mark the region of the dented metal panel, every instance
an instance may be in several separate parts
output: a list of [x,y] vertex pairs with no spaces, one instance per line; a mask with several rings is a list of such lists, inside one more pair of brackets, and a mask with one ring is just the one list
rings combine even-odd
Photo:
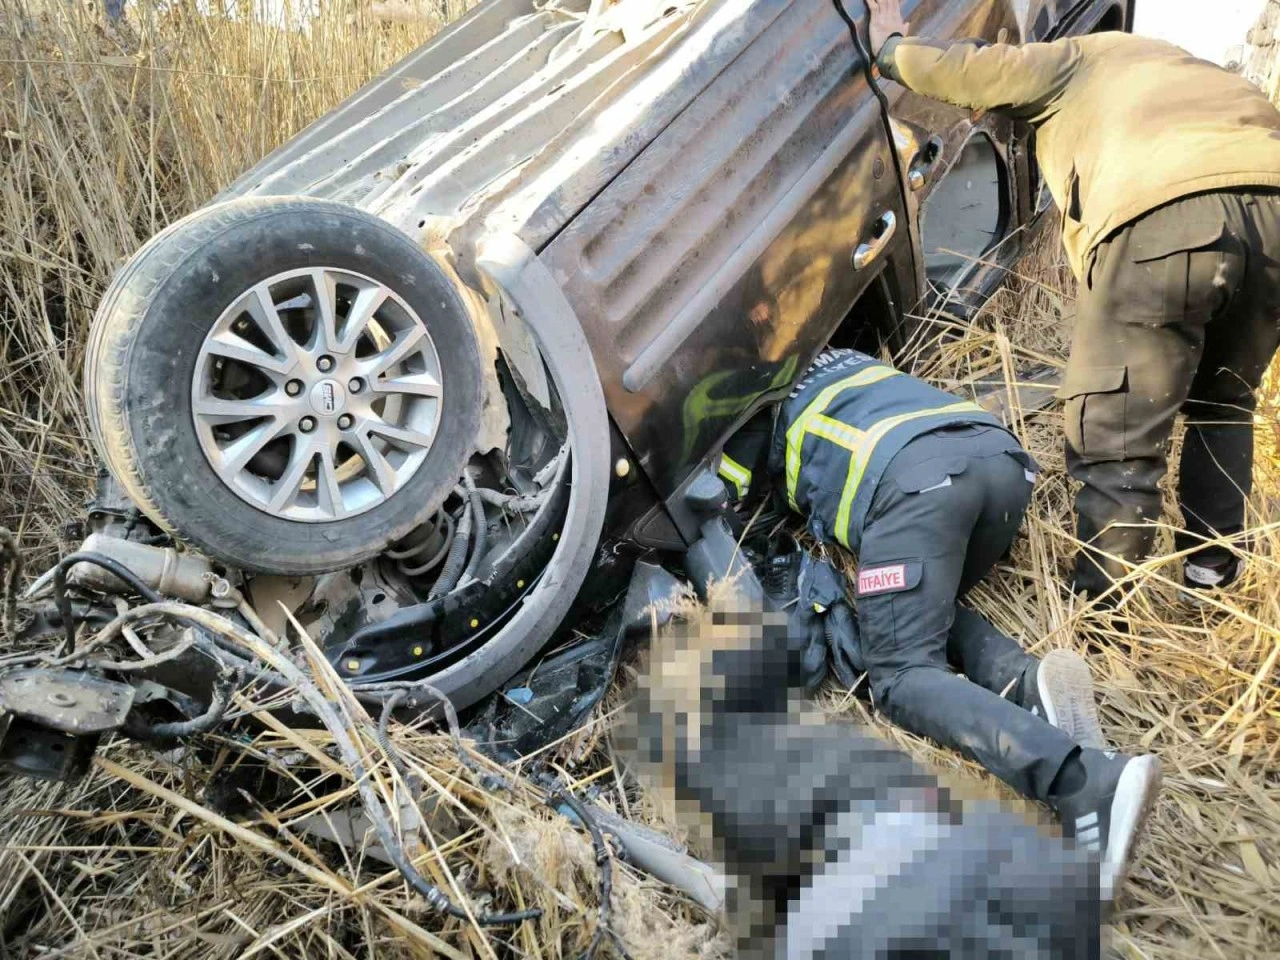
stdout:
[[[540,158],[557,156],[558,140],[576,137],[590,121],[595,103],[623,82],[651,56],[680,21],[674,19],[647,31],[639,40],[608,49],[598,40],[579,52],[563,72],[552,62],[533,81],[553,89],[501,123],[482,131],[475,117],[456,135],[466,145],[453,156],[438,159],[432,150],[412,158],[410,166],[385,193],[371,200],[370,209],[409,232],[426,228],[430,236],[444,236],[451,226],[481,219],[485,208],[538,167]],[[532,239],[517,230],[510,230],[527,242]],[[451,243],[457,251],[459,243],[451,237]]]
[[883,212],[902,210],[879,107],[856,67],[850,38],[829,4],[789,3],[740,56],[555,239],[542,254],[584,323],[599,365],[611,412],[663,494],[677,487],[691,459],[733,426],[761,396],[784,387],[847,312],[873,274],[854,270],[849,259],[867,225]]
[[[535,230],[504,228],[538,247],[577,211],[570,197],[584,204],[738,52],[729,36],[743,32],[737,17],[744,0],[715,4],[689,0],[626,0],[604,7],[571,0],[535,7],[512,0],[491,0],[247,173],[223,196],[299,194],[342,200],[380,215],[428,246],[447,238],[462,263],[468,263],[481,229],[465,229],[515,196],[517,208],[542,215]],[[705,19],[691,45],[675,41]],[[620,105],[626,121],[603,117],[606,109]],[[657,84],[640,82],[657,74],[666,79]],[[608,144],[599,136],[606,128],[614,137]]]
[[689,25],[637,70],[627,84],[617,84],[596,100],[575,126],[559,134],[519,175],[506,190],[486,202],[481,210],[484,230],[516,232],[535,249],[541,249],[568,221],[569,217],[590,203],[652,140],[660,134],[765,31],[788,6],[787,0],[722,0],[701,3],[689,12]]
[[343,200],[373,212],[448,258],[463,282],[478,285],[473,253],[486,235],[513,234],[541,255],[573,304],[592,344],[612,414],[663,495],[675,489],[698,458],[765,394],[783,389],[846,314],[875,271],[854,269],[849,256],[880,215],[903,212],[882,115],[865,81],[845,27],[830,4],[798,0],[621,0],[611,5],[572,0],[532,8],[507,0],[491,0],[483,14],[475,13],[241,179],[241,193],[302,194]]
[[325,145],[262,181],[256,190],[303,192],[328,196],[353,185],[375,186],[374,176],[385,182],[394,182],[398,162],[403,159],[407,167],[417,164],[413,156],[438,138],[464,131],[475,134],[495,107],[511,99],[526,81],[543,71],[558,43],[576,29],[572,20],[547,13],[514,22],[506,32],[400,96],[371,115],[352,124]]
[[341,104],[317,120],[247,171],[225,190],[219,199],[252,194],[270,194],[259,187],[265,178],[320,148],[360,119],[372,115],[405,92],[432,78],[458,60],[506,31],[511,21],[532,15],[537,11],[533,0],[487,0],[439,33],[429,42],[353,94]]

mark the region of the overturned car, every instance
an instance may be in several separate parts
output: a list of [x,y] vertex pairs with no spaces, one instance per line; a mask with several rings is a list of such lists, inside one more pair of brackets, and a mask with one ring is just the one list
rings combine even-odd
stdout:
[[[247,172],[209,205],[158,234],[117,274],[94,320],[85,369],[86,402],[104,473],[78,550],[36,581],[11,619],[22,650],[55,643],[61,675],[31,674],[44,699],[0,689],[9,722],[0,753],[9,770],[71,777],[105,731],[175,737],[215,721],[228,678],[202,650],[219,646],[218,631],[190,617],[143,619],[111,636],[141,657],[127,666],[76,647],[81,637],[118,619],[122,597],[199,608],[231,629],[276,643],[296,623],[355,690],[382,702],[397,685],[423,681],[461,710],[515,684],[530,696],[526,667],[579,623],[607,626],[605,641],[568,660],[558,716],[578,716],[615,661],[616,604],[641,559],[640,599],[671,589],[655,565],[685,572],[701,586],[733,557],[731,487],[716,478],[725,439],[776,401],[824,346],[908,342],[908,306],[945,294],[961,309],[981,303],[1019,253],[1045,204],[1027,131],[1005,119],[930,103],[875,75],[854,22],[866,11],[822,0],[703,0],[669,3],[489,0]],[[1110,0],[955,0],[918,3],[911,20],[930,35],[1029,40],[1126,26],[1130,11]]]
[[[459,710],[475,738],[496,757],[527,753],[570,730],[601,699],[628,635],[647,634],[656,600],[734,571],[759,603],[786,605],[766,576],[784,538],[750,535],[777,525],[736,502],[746,467],[721,458],[726,441],[775,405],[823,348],[910,341],[910,306],[945,295],[959,313],[982,302],[1021,252],[1045,204],[1028,131],[998,116],[972,114],[927,101],[875,76],[857,23],[866,10],[830,0],[678,0],[674,3],[489,0],[250,170],[210,204],[156,236],[117,274],[97,312],[86,353],[85,392],[102,474],[73,551],[2,610],[11,648],[0,658],[0,770],[62,781],[82,775],[104,734],[168,745],[219,726],[246,683],[286,722],[326,726],[384,854],[434,909],[484,924],[518,923],[537,911],[477,914],[456,905],[413,866],[393,812],[414,811],[398,780],[378,794],[369,764],[395,761],[388,718],[439,709],[459,744]],[[998,935],[1022,916],[995,906],[1097,903],[1095,871],[1073,854],[1028,876],[1008,868],[1035,845],[1005,821],[962,823],[929,783],[877,745],[808,727],[828,747],[799,773],[861,805],[827,839],[864,860],[780,847],[787,864],[834,863],[830,903],[851,904],[844,881],[887,852],[947,851],[955,863],[847,910],[898,919],[861,924],[811,911],[793,929],[837,928],[883,938],[936,934],[934,901],[917,893],[947,885],[957,937],[975,943],[970,904],[988,901]],[[1132,12],[1113,0],[920,0],[907,15],[928,35],[1030,40],[1126,26]],[[597,820],[641,866],[714,909],[724,903],[725,879],[665,841],[591,811],[552,782],[547,801],[592,832],[601,865],[609,861]],[[793,735],[779,717],[740,716],[717,701],[710,713],[744,757]],[[716,799],[719,771],[740,766],[733,749],[683,762],[686,790]],[[761,881],[772,902],[781,873],[749,843],[734,871]],[[1042,895],[1036,883],[1066,878],[1078,896]],[[0,539],[7,586],[16,581],[16,550]],[[781,765],[764,776],[775,790],[792,784]],[[788,819],[770,825],[782,838],[798,835]],[[728,812],[753,825],[751,803]]]

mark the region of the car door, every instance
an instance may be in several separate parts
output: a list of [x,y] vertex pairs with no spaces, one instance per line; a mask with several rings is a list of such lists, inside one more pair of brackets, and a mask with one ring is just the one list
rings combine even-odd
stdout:
[[763,403],[784,393],[883,269],[899,263],[911,283],[911,248],[903,224],[905,209],[884,118],[846,28],[830,0],[751,0],[737,24],[763,23],[738,56],[538,255],[562,284],[591,344],[612,417],[661,497],[671,497],[729,433]]
[[[919,288],[930,299],[964,296],[967,283],[984,274],[983,265],[1010,262],[1021,252],[1018,228],[1034,214],[1024,155],[1030,130],[998,114],[960,109],[917,94],[882,76],[879,81],[886,98],[908,193],[908,223],[915,248]],[[904,0],[903,12],[913,35],[948,40],[972,39],[990,42],[1020,42],[1048,37],[1069,4],[1066,0]]]

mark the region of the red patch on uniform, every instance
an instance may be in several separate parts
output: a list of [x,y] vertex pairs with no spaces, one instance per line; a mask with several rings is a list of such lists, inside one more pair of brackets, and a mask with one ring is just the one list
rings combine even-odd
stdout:
[[859,596],[903,590],[907,588],[905,563],[859,570],[857,591]]

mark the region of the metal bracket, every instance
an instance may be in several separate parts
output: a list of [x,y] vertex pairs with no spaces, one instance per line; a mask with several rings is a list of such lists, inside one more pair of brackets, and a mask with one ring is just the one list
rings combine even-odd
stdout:
[[75,671],[33,667],[13,670],[0,675],[0,710],[18,717],[34,721],[51,729],[76,735],[99,734],[121,728],[133,703],[134,688],[130,685]]
[[0,675],[0,770],[23,776],[59,781],[78,780],[86,771],[101,734],[121,727],[133,703],[134,687],[71,670],[34,667],[17,669]]

